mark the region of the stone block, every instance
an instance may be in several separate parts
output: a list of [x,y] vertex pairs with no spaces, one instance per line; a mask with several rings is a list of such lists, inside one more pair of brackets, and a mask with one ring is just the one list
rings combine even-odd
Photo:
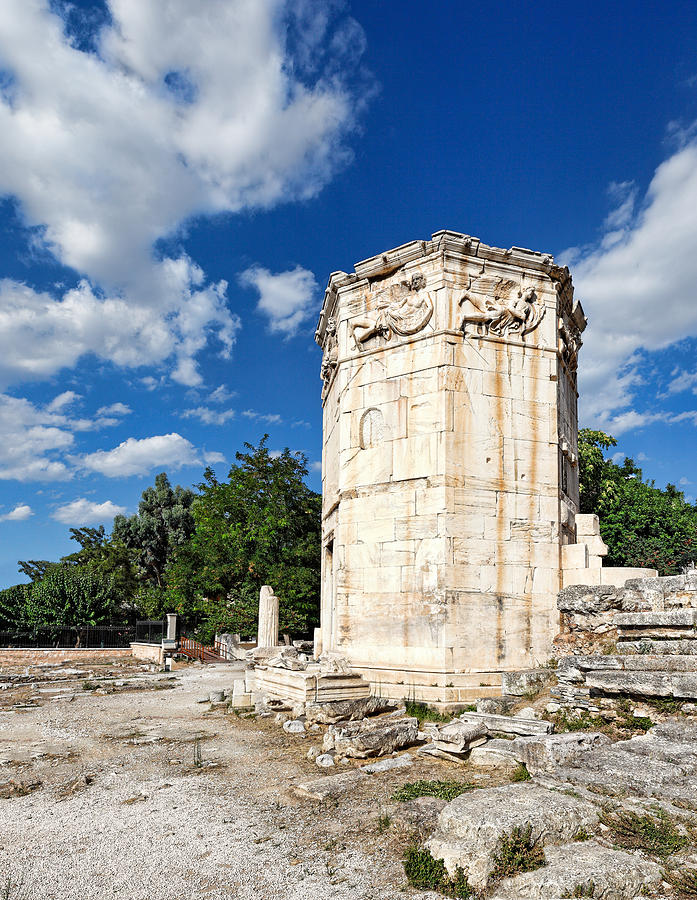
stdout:
[[589,564],[588,546],[584,543],[566,545],[561,548],[562,562],[562,568],[572,570],[587,569]]
[[491,732],[509,733],[519,735],[530,735],[551,733],[552,729],[552,723],[541,720],[510,716],[497,715],[473,712],[466,712],[461,714],[460,718],[465,721],[483,725]]
[[526,783],[483,789],[462,795],[445,806],[439,817],[436,831],[426,845],[435,859],[443,859],[450,875],[460,866],[467,872],[470,885],[476,889],[487,888],[494,865],[492,854],[497,848],[502,835],[508,835],[516,828],[532,827],[531,838],[544,846],[571,841],[580,828],[592,831],[599,819],[599,810],[591,803],[559,793],[554,793],[534,784]]
[[532,776],[552,775],[562,766],[580,763],[583,755],[609,745],[611,741],[607,736],[601,733],[571,732],[571,733],[536,735],[516,738],[512,743],[511,750],[525,765]]

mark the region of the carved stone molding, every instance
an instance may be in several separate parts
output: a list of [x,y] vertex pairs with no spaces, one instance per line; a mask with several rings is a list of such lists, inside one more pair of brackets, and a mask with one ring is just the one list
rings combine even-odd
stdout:
[[323,381],[322,400],[325,397],[337,367],[338,363],[338,344],[336,322],[334,318],[330,317],[326,326],[323,349],[323,356],[321,366],[320,374]]
[[397,283],[378,293],[375,298],[375,310],[352,320],[349,327],[355,349],[362,350],[366,342],[377,335],[388,341],[395,335],[409,336],[417,333],[426,327],[432,316],[434,308],[432,299],[425,290],[425,276],[421,273],[415,273],[410,280]]
[[498,276],[487,275],[482,272],[477,278],[470,275],[467,289],[459,301],[460,306],[467,303],[461,325],[462,331],[466,336],[469,325],[473,333],[481,335],[493,334],[502,337],[517,335],[522,339],[539,325],[545,313],[545,307],[539,302],[535,288]]

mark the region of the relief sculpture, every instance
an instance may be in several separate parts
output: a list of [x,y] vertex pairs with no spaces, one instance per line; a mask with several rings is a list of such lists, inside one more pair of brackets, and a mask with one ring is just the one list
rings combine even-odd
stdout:
[[481,275],[475,279],[470,275],[467,288],[458,304],[469,303],[462,321],[462,331],[467,334],[467,325],[473,326],[474,332],[479,335],[493,334],[507,337],[517,333],[524,341],[526,335],[538,326],[544,315],[545,309],[538,301],[537,293],[533,286],[526,287],[511,280],[493,276]]
[[323,349],[323,354],[321,366],[320,375],[324,383],[323,388],[322,397],[324,398],[328,389],[338,364],[338,344],[336,322],[334,318],[330,317],[327,324]]
[[423,289],[425,285],[425,276],[418,272],[410,280],[391,285],[388,289],[378,295],[375,315],[367,314],[351,321],[350,325],[351,335],[356,349],[361,350],[366,341],[378,334],[388,340],[395,334],[406,336],[412,335],[423,329],[429,322],[433,313],[433,303],[430,297]]

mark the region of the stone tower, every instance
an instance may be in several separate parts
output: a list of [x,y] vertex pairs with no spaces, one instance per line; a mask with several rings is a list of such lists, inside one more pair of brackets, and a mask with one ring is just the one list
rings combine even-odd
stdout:
[[323,350],[323,553],[320,647],[341,653],[384,695],[453,703],[500,691],[501,672],[532,666],[546,660],[559,625],[555,598],[562,585],[562,546],[574,543],[578,501],[576,365],[586,319],[574,296],[568,269],[555,266],[552,256],[519,248],[497,249],[464,234],[440,230],[428,241],[414,241],[356,264],[354,273],[335,272],[330,276],[315,338]]

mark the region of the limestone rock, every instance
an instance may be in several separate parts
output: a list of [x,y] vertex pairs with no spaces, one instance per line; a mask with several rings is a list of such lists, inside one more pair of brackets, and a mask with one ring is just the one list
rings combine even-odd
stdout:
[[318,746],[311,746],[306,755],[309,761],[314,761],[322,754],[322,750]]
[[354,787],[363,780],[369,777],[359,770],[353,770],[311,780],[294,787],[293,792],[302,797],[320,800],[335,799]]
[[593,841],[585,841],[545,849],[547,866],[502,881],[495,890],[492,900],[545,900],[551,898],[582,896],[591,896],[608,900],[632,900],[640,895],[641,887],[659,885],[661,881],[661,869],[657,864],[639,855],[604,847]]
[[532,707],[524,707],[514,714],[516,718],[527,719],[538,719],[535,709]]
[[302,734],[306,732],[305,726],[302,721],[296,719],[294,720],[290,720],[283,723],[283,730],[288,733],[295,734]]
[[581,755],[596,751],[611,744],[609,737],[600,733],[573,732],[568,733],[521,737],[513,741],[509,752],[515,753],[533,776],[554,774],[560,767],[573,763]]
[[485,714],[469,712],[465,712],[459,717],[464,721],[475,723],[480,723],[486,727],[490,733],[497,732],[523,735],[547,733],[552,731],[552,723],[532,718],[527,718]]
[[471,723],[460,720],[456,720],[450,723],[438,727],[433,738],[434,745],[437,749],[453,753],[465,753],[475,747],[485,743],[487,736],[487,727],[481,723]]
[[495,739],[473,749],[468,757],[470,765],[480,768],[491,768],[511,771],[517,768],[522,761],[520,753],[516,751],[516,742],[503,739]]
[[433,832],[436,827],[439,815],[448,801],[436,797],[424,796],[400,804],[394,814],[395,819],[414,831],[419,841],[425,841]]
[[442,859],[451,875],[459,865],[467,871],[470,884],[477,889],[486,888],[493,867],[492,852],[496,850],[501,835],[510,833],[516,827],[523,828],[530,824],[532,831],[532,839],[546,845],[571,841],[580,828],[593,829],[599,820],[599,811],[593,804],[528,783],[484,789],[461,795],[446,805],[440,815],[436,831],[426,845],[434,857]]
[[527,670],[506,672],[502,672],[502,689],[503,693],[520,697],[531,692],[543,690],[554,678],[554,672],[549,669],[531,669]]
[[353,723],[348,727],[336,731],[334,735],[334,746],[338,755],[359,758],[385,755],[401,748],[410,746],[416,742],[418,731],[418,720],[414,718],[406,718],[398,720],[388,720],[385,724],[361,723]]
[[395,769],[411,767],[413,764],[413,760],[410,754],[406,753],[397,757],[378,760],[377,762],[361,767],[361,771],[370,774],[374,774]]
[[504,715],[509,712],[515,701],[515,697],[503,696],[502,697],[484,698],[476,700],[476,711],[480,713]]
[[341,700],[315,705],[308,705],[306,709],[306,720],[308,724],[318,723],[325,724],[331,724],[341,721],[355,720],[389,710],[394,707],[394,701],[374,696],[352,700]]
[[326,768],[333,767],[335,763],[334,757],[328,753],[322,753],[315,758],[315,761],[318,766],[322,768]]

